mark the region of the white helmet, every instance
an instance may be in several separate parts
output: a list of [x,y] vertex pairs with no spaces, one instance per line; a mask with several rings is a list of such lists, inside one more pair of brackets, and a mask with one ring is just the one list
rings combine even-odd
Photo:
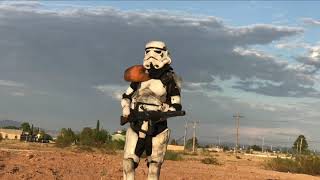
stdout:
[[151,69],[151,64],[155,69],[159,69],[163,67],[164,65],[172,63],[171,62],[171,57],[170,59],[169,53],[164,42],[160,41],[151,41],[147,43],[145,47],[145,54],[143,66],[147,69]]

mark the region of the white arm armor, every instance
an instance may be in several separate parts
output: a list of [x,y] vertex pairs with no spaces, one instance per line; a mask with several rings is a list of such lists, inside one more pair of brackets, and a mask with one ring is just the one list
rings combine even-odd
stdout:
[[[123,97],[121,101],[121,104],[122,108],[126,107],[126,106],[130,107],[131,101],[129,98]],[[128,88],[124,94],[128,96],[135,91],[130,87],[128,87]]]
[[129,86],[125,93],[123,95],[121,102],[122,111],[122,115],[125,117],[128,117],[130,113],[130,110],[131,98],[130,98],[134,91],[134,89],[130,86]]

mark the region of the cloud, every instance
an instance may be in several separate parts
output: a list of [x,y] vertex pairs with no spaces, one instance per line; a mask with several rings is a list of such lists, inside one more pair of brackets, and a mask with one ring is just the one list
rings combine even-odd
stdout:
[[0,86],[13,87],[24,87],[26,86],[22,83],[17,82],[8,80],[0,80]]
[[[235,48],[234,52],[244,57],[248,60],[252,58],[259,58],[261,65],[251,64],[255,68],[264,67],[264,70],[261,69],[262,74],[257,74],[260,72],[257,72],[255,77],[249,77],[245,79],[241,79],[236,82],[232,87],[238,89],[250,92],[254,92],[258,94],[262,94],[270,96],[289,97],[305,97],[309,96],[312,97],[320,95],[317,89],[313,87],[315,80],[313,76],[305,70],[300,68],[293,68],[292,65],[273,56],[251,49]],[[275,78],[278,77],[279,79]]]
[[320,46],[312,46],[314,47],[310,47],[308,52],[305,54],[301,56],[296,57],[296,59],[297,61],[302,63],[306,66],[308,67],[313,66],[314,68],[312,69],[311,67],[311,73],[314,73],[319,70],[320,66]]
[[9,94],[13,96],[19,96],[17,97],[21,96],[19,97],[24,96],[25,96],[25,93],[23,92],[13,92]]
[[19,82],[15,81],[7,80],[0,80],[0,88],[1,92],[4,92],[4,94],[12,96],[16,96],[18,97],[30,95],[49,95],[49,93],[45,91],[43,91],[35,90],[34,88],[30,87],[24,83]]
[[298,42],[282,42],[284,43],[279,43],[275,45],[276,48],[281,49],[299,49],[301,48],[306,49],[310,48],[310,45],[306,43]]
[[[166,42],[173,57],[173,66],[179,75],[183,76],[184,81],[195,83],[210,83],[214,78],[227,79],[234,77],[245,79],[255,77],[262,80],[277,81],[287,81],[287,77],[294,77],[297,85],[306,83],[300,80],[296,73],[285,69],[286,64],[281,64],[277,58],[271,58],[254,54],[245,54],[233,50],[237,48],[244,48],[251,45],[262,45],[303,33],[302,28],[257,24],[238,27],[226,26],[220,18],[209,16],[201,16],[173,13],[163,11],[159,13],[152,11],[123,11],[111,8],[75,8],[67,10],[44,12],[37,8],[32,11],[21,13],[22,9],[2,9],[1,17],[6,16],[3,20],[4,26],[0,31],[3,38],[0,42],[1,53],[4,61],[1,70],[4,70],[2,74],[8,73],[8,69],[13,69],[18,64],[15,71],[20,72],[19,77],[28,78],[28,83],[51,89],[57,89],[66,93],[75,89],[82,90],[85,86],[89,87],[93,84],[123,84],[122,76],[125,68],[142,62],[144,45],[148,40],[159,39]],[[219,90],[217,86],[208,84],[206,89]],[[47,82],[57,82],[52,84]],[[71,86],[70,82],[74,82]]]
[[[285,135],[283,136],[290,135],[298,135],[302,133],[302,131],[296,128],[267,128],[249,127],[241,127],[241,135],[249,137],[258,137],[276,135]],[[282,133],[285,132],[285,134]]]
[[319,26],[320,24],[320,20],[316,20],[312,18],[301,18],[302,22],[307,25]]
[[29,0],[25,1],[22,0],[18,1],[3,1],[0,3],[0,7],[6,8],[11,7],[15,7],[19,8],[20,6],[21,10],[23,10],[29,8],[36,8],[41,7],[41,3],[38,1]]
[[200,83],[192,82],[184,82],[183,85],[182,91],[185,92],[200,92],[217,91],[221,92],[223,91],[222,87],[221,87],[218,85],[213,81],[214,82],[198,82]]
[[122,95],[127,87],[123,86],[115,85],[100,85],[92,87],[97,90],[99,92],[107,95],[115,99],[120,100],[122,97]]

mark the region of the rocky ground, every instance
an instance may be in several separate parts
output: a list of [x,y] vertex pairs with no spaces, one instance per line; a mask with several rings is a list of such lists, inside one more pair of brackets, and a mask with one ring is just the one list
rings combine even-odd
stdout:
[[[0,179],[9,180],[23,179],[42,180],[44,179],[49,180],[53,179],[57,180],[64,179],[70,180],[91,179],[119,180],[122,179],[122,169],[121,165],[122,159],[122,152],[92,152],[79,149],[63,149],[51,147],[35,145],[27,145],[16,147],[10,146],[6,147],[0,142]],[[253,179],[258,180],[312,180],[320,179],[319,177],[307,175],[299,174],[284,173],[267,170],[263,168],[264,159],[240,155],[240,158],[236,158],[233,154],[221,153],[214,153],[209,156],[219,159],[218,160],[221,165],[202,164],[201,160],[206,156],[184,156],[184,160],[176,161],[166,160],[162,168],[161,179],[176,180],[222,180],[237,179],[249,180]],[[136,179],[146,179],[147,173],[147,168],[143,158],[136,172]]]

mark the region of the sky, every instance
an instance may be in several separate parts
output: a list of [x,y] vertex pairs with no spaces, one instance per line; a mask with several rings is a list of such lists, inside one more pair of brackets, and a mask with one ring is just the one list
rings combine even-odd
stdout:
[[[306,136],[311,148],[320,150],[320,135],[318,131],[320,115],[318,110],[320,93],[319,73],[320,63],[320,23],[319,2],[233,1],[160,1],[44,1],[0,1],[0,119],[10,119],[30,122],[43,128],[57,130],[67,126],[77,131],[88,126],[95,127],[95,123],[99,119],[103,127],[112,132],[122,128],[119,124],[119,118],[121,114],[120,97],[129,84],[123,80],[123,71],[134,64],[142,64],[145,44],[152,39],[165,41],[172,56],[172,66],[177,74],[183,79],[182,94],[182,105],[187,113],[186,117],[169,119],[169,126],[172,131],[172,138],[180,139],[184,134],[184,121],[198,121],[197,134],[199,141],[217,143],[219,137],[222,142],[235,142],[235,122],[232,115],[239,113],[244,116],[240,121],[240,144],[261,144],[263,137],[267,146],[290,146],[300,133]],[[187,136],[191,137],[192,127],[190,123]]]

